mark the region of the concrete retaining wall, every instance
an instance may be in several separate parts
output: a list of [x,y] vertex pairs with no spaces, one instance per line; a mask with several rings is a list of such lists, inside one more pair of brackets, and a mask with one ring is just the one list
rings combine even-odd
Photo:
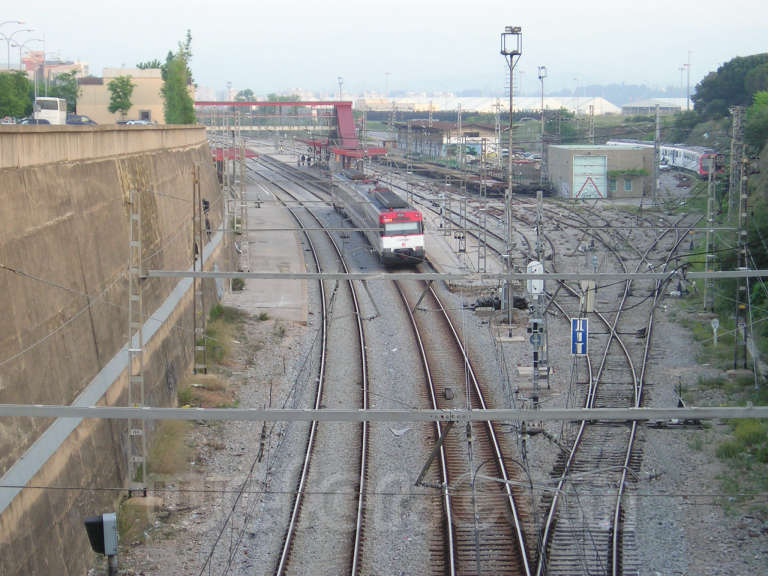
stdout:
[[44,164],[81,161],[91,162],[102,159],[133,154],[144,154],[150,151],[174,149],[189,146],[200,146],[204,137],[204,128],[193,126],[136,126],[122,125],[72,126],[0,125],[0,169],[11,167],[21,168]]
[[[221,205],[215,173],[203,128],[27,127],[0,131],[0,266],[0,293],[6,295],[0,313],[0,403],[70,404],[128,341],[127,292],[129,189],[138,189],[141,197],[144,264],[145,269],[188,269],[192,263],[192,190],[194,165],[200,166],[203,196],[211,201],[210,223],[214,231],[220,224]],[[84,516],[113,510],[116,493],[91,489],[124,486],[126,467],[126,423],[84,420],[64,442],[58,452],[44,464],[29,485],[66,487],[62,490],[23,489],[0,515],[0,574],[84,574],[92,558],[82,522]],[[192,297],[189,291],[145,351],[147,404],[165,406],[175,403],[176,384],[189,368],[192,354]],[[5,474],[52,422],[20,418],[0,420],[0,475]],[[145,315],[152,315],[179,282],[175,279],[147,279],[143,285]],[[127,377],[124,373],[105,395],[108,404],[127,405]],[[207,303],[215,302],[216,292],[213,282],[205,285]],[[222,252],[221,247],[208,262],[209,269]]]

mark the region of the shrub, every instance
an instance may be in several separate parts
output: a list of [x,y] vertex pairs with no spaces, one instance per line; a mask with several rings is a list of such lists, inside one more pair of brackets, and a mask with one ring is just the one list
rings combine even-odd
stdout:
[[766,439],[766,428],[759,420],[751,419],[746,420],[740,420],[735,423],[734,432],[735,437],[743,446],[748,447],[755,446],[763,443]]
[[737,441],[731,440],[720,443],[716,449],[716,454],[718,458],[723,459],[729,459],[736,458],[741,452],[741,445]]

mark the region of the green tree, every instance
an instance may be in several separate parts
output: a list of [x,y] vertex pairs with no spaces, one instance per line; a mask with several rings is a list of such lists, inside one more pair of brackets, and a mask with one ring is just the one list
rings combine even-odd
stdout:
[[750,70],[745,77],[745,88],[748,94],[752,97],[758,92],[764,91],[768,90],[768,62],[765,63]]
[[167,77],[162,89],[165,106],[165,123],[170,124],[195,124],[194,104],[189,92],[189,81],[186,63],[178,53],[167,65]]
[[192,37],[190,30],[187,30],[185,41],[179,42],[176,54],[169,52],[166,61],[163,87],[161,91],[164,99],[165,119],[166,124],[194,124],[196,120],[193,101],[189,90],[192,85],[192,76],[189,64],[192,54],[190,46]]
[[697,124],[702,121],[701,116],[694,110],[689,111],[685,111],[675,115],[674,118],[673,124],[670,131],[667,135],[667,141],[676,142],[682,142],[686,141],[688,137]]
[[49,92],[51,96],[67,99],[67,111],[74,113],[76,110],[76,105],[80,90],[78,84],[75,72],[61,73],[55,77],[54,83]]
[[243,102],[253,101],[255,97],[254,93],[251,89],[247,88],[238,92],[235,97],[235,100]]
[[155,59],[148,61],[141,62],[136,65],[136,68],[144,70],[151,69],[163,69],[163,63],[159,59],[155,58]]
[[714,72],[710,72],[696,87],[695,93],[692,97],[696,111],[708,118],[727,115],[729,107],[735,105],[747,106],[751,103],[754,92],[761,89],[760,85],[763,80],[763,72],[754,70],[763,68],[768,62],[768,52],[744,57],[736,57],[722,65]]
[[548,138],[555,139],[559,138],[559,141],[564,144],[573,143],[578,140],[578,133],[576,115],[564,108],[560,108],[559,110],[549,111],[545,114],[545,128]]
[[33,104],[32,99],[33,89],[31,84],[24,74],[19,71],[8,72],[0,73],[0,117],[10,116],[13,117],[22,117],[31,114]]
[[280,96],[275,93],[269,93],[266,99],[270,102],[289,102],[300,101],[300,97],[298,95],[294,94]]
[[768,141],[768,90],[755,93],[752,105],[748,108],[746,116],[746,122],[744,128],[744,136],[746,144],[759,152]]
[[132,107],[131,98],[135,84],[132,83],[130,74],[129,76],[119,76],[108,83],[107,87],[111,94],[110,99],[110,103],[108,109],[111,113],[119,112],[124,120],[128,111]]

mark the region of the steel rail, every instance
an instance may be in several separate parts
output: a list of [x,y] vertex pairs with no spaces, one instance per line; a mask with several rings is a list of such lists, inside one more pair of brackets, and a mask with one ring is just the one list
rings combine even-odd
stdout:
[[[455,536],[449,484],[448,468],[443,440],[443,432],[441,422],[435,422],[435,428],[437,440],[440,444],[439,452],[443,499],[442,497],[445,514],[446,540],[448,547],[447,551],[449,576],[456,576],[456,553]],[[411,308],[406,296],[400,284],[395,281],[395,285],[407,311],[419,349],[431,403],[434,410],[439,409],[436,396],[435,389],[422,337]]]
[[[365,498],[367,486],[367,474],[369,423],[364,421],[361,425],[361,447],[359,471],[358,500],[350,574],[357,575],[360,569],[360,552],[362,547],[364,510]],[[347,281],[353,301],[354,311],[360,345],[361,387],[361,402],[362,410],[367,410],[369,406],[369,388],[365,333],[355,284],[351,280]],[[345,273],[349,273],[349,269],[341,251],[336,241],[328,230],[323,230],[334,249]],[[285,188],[276,182],[271,182],[278,188],[293,198],[301,205],[302,201]],[[322,229],[324,225],[315,213],[303,206],[307,213],[317,222],[318,226]],[[274,171],[274,167],[269,167]]]
[[[317,429],[318,421],[314,420],[311,423],[307,446],[297,487],[296,496],[292,510],[276,572],[279,576],[283,574],[286,567],[297,522],[307,478]],[[327,351],[327,315],[325,290],[322,280],[319,284],[321,296],[322,328],[322,338],[320,366],[314,405],[315,410],[320,409],[325,375],[325,371]],[[322,270],[316,251],[309,234],[304,234],[310,248],[317,270]],[[300,226],[300,221],[292,209],[288,208],[289,211]]]
[[[633,387],[636,387],[636,373],[629,352],[623,342],[618,336],[615,329],[629,293],[630,282],[626,281],[621,301],[617,309],[613,324],[599,311],[594,312],[610,331],[608,340],[604,348],[600,364],[595,376],[592,371],[591,360],[589,364],[589,381],[587,395],[585,402],[585,408],[593,408],[600,379],[604,369],[610,347],[615,338],[620,345],[629,363],[633,381]],[[553,528],[554,518],[559,500],[559,496],[563,492],[564,486],[576,457],[576,453],[586,430],[587,420],[582,420],[571,447],[568,458],[565,464],[552,499],[540,542],[540,552],[536,575],[542,576],[547,562],[547,549]],[[627,270],[624,262],[613,248],[598,235],[592,234],[614,253],[625,272]],[[563,287],[574,296],[579,296],[574,289],[562,282]]]
[[[523,529],[516,503],[511,490],[511,484],[497,436],[491,422],[486,420],[486,425],[493,449],[497,465],[502,476],[508,503],[513,519],[518,550],[526,575],[530,576],[531,572],[527,548],[525,542]],[[449,325],[458,348],[463,356],[465,366],[471,379],[474,391],[483,410],[487,410],[487,405],[472,364],[452,321],[442,302],[431,285],[429,285],[429,290],[438,304],[441,312]]]
[[[637,433],[637,421],[632,421],[631,429],[621,475],[615,508],[613,537],[612,542],[612,576],[617,576],[619,567],[619,543],[620,533],[621,505],[625,489],[628,471],[631,460],[631,455]],[[657,281],[648,321],[640,375],[637,384],[634,407],[639,408],[641,404],[653,330],[656,306],[661,292],[661,282]],[[700,222],[701,216],[695,223],[687,228],[685,234],[680,235],[678,227],[680,220],[675,226],[677,240],[665,258],[664,269],[668,266],[669,262],[681,243],[696,223]]]
[[[619,344],[629,364],[633,380],[633,395],[635,399],[633,403],[635,407],[639,407],[638,378],[629,352],[623,341],[618,335],[615,329],[627,298],[631,281],[626,281],[624,295],[618,308],[612,325],[604,315],[596,310],[596,314],[610,331],[608,342],[605,347],[602,360],[596,378],[592,378],[591,371],[586,407],[593,408],[598,386],[604,367],[607,353],[614,337]],[[546,554],[554,512],[560,492],[563,488],[565,480],[574,460],[576,451],[583,437],[586,421],[582,421],[577,435],[574,441],[565,467],[558,484],[558,491],[554,494],[541,543],[541,553],[537,570],[537,575],[542,574],[546,561]],[[618,547],[621,530],[620,519],[621,510],[620,505],[621,500],[636,430],[636,422],[633,423],[625,454],[625,464],[622,470],[622,480],[619,485],[619,492],[615,509],[612,533],[611,574],[616,576],[619,568],[619,554]],[[647,260],[647,255],[669,231],[676,228],[666,228],[654,241],[642,255],[639,250],[635,249],[640,256],[638,268]],[[613,247],[596,234],[592,234],[617,256],[626,272],[626,266]],[[668,261],[682,239],[678,233],[678,241],[667,256]],[[563,283],[568,291],[577,296],[573,289]],[[648,346],[650,335],[646,333],[646,351]],[[646,353],[643,364],[645,369]],[[655,296],[658,297],[658,289]]]

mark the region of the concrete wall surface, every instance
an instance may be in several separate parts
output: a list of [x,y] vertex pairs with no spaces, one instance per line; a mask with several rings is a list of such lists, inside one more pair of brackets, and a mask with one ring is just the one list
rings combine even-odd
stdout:
[[[70,404],[118,354],[128,339],[129,190],[139,190],[144,269],[189,269],[192,264],[192,202],[194,166],[200,166],[202,196],[211,201],[210,223],[214,230],[221,225],[221,197],[203,128],[155,128],[128,130],[103,127],[25,127],[33,130],[0,130],[0,204],[0,291],[5,297],[0,317],[0,403]],[[92,488],[125,486],[127,431],[125,422],[85,421],[63,440],[56,453],[45,461],[27,485],[66,488],[57,490],[24,488],[0,514],[0,574],[84,575],[92,558],[82,518],[114,510],[116,493]],[[146,405],[167,406],[176,403],[176,384],[189,369],[193,351],[192,295],[189,289],[145,348]],[[0,477],[16,467],[21,456],[33,454],[51,421],[16,418],[0,420]],[[176,278],[143,280],[144,316],[151,316],[181,283]],[[123,372],[100,401],[108,404],[127,405],[127,372]],[[206,303],[214,302],[217,294],[213,281],[205,283]],[[206,264],[209,269],[222,254],[220,248]],[[6,142],[15,150],[7,153]]]
[[89,162],[105,158],[192,146],[200,147],[206,141],[205,130],[203,126],[143,126],[113,125],[80,126],[68,125],[0,125],[0,168],[22,168],[36,165],[78,161]]

